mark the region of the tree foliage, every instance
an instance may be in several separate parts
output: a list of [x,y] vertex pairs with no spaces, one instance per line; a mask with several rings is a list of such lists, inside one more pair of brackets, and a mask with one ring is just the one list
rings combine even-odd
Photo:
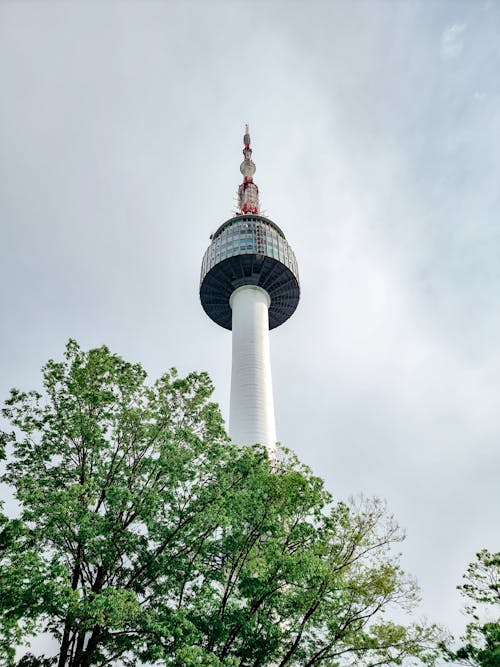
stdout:
[[[476,560],[469,565],[463,578],[465,582],[457,587],[468,601],[465,611],[470,619],[463,637],[461,646],[457,650],[445,649],[447,659],[476,667],[500,667],[500,553],[492,553],[483,548],[476,556]],[[490,617],[485,622],[484,617]]]
[[[104,347],[85,352],[70,340],[63,362],[49,361],[43,370],[45,393],[12,391],[3,413],[14,429],[2,434],[2,444],[13,452],[2,480],[12,487],[22,511],[18,520],[2,519],[0,538],[0,651],[5,665],[14,664],[12,649],[42,631],[51,633],[58,645],[58,667],[150,663],[186,667],[203,665],[207,667],[398,665],[407,655],[430,663],[436,655],[437,628],[422,624],[399,625],[383,617],[390,607],[412,609],[417,600],[416,584],[401,569],[391,548],[404,538],[395,522],[378,499],[335,503],[320,481],[289,452],[283,451],[278,463],[271,465],[263,448],[240,448],[228,441],[218,407],[210,401],[213,386],[205,373],[193,373],[181,379],[173,369],[150,386],[142,366],[128,363]],[[48,665],[47,658],[27,656],[24,665]]]

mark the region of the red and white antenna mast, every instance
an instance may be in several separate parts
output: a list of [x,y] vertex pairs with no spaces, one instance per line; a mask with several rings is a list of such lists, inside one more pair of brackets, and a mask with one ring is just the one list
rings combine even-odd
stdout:
[[250,146],[249,124],[245,124],[245,134],[243,139],[244,145],[243,153],[244,159],[240,166],[240,171],[244,178],[243,182],[238,189],[238,197],[239,213],[244,214],[250,213],[253,214],[259,214],[259,193],[257,185],[253,183],[253,176],[257,168],[251,158],[252,154],[252,150]]

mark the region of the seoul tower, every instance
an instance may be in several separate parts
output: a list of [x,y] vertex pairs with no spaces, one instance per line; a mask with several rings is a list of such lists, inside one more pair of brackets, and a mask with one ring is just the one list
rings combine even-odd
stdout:
[[210,318],[225,329],[232,330],[232,362],[229,431],[232,440],[240,444],[264,444],[272,460],[276,457],[276,433],[270,355],[269,331],[283,324],[296,311],[300,294],[298,268],[296,258],[281,229],[276,223],[260,214],[258,186],[252,181],[256,168],[252,158],[249,129],[247,124],[244,136],[243,161],[240,166],[243,182],[238,189],[238,213],[222,224],[210,237],[211,242],[202,259],[200,286],[200,297],[203,308]]

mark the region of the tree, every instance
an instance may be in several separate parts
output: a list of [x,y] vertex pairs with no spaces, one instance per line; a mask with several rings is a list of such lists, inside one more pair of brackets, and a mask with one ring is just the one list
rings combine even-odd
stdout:
[[[390,606],[412,609],[417,601],[416,583],[403,573],[391,548],[404,538],[382,501],[362,499],[335,503],[321,481],[287,451],[271,466],[264,447],[240,448],[228,441],[218,407],[209,401],[213,386],[205,373],[193,373],[181,379],[173,369],[150,386],[141,365],[130,364],[103,347],[85,352],[70,340],[63,362],[49,361],[43,370],[45,394],[12,390],[3,413],[14,429],[2,434],[2,444],[13,452],[2,480],[12,487],[23,511],[18,519],[4,522],[0,554],[0,630],[5,646],[25,642],[39,631],[49,632],[58,642],[57,666],[86,667],[92,665],[153,663],[186,666],[398,665],[407,655],[430,663],[437,654],[438,628],[422,624],[397,625],[382,616]],[[25,657],[25,665],[49,665],[48,657]],[[14,664],[14,656],[4,649],[3,664]]]
[[[445,649],[445,654],[448,660],[460,662],[475,667],[500,667],[500,553],[491,553],[484,548],[476,556],[476,561],[470,563],[464,576],[464,583],[457,587],[468,601],[465,611],[471,620],[467,625],[465,633],[461,639],[463,643],[457,650]],[[492,611],[496,617],[486,621],[481,621],[481,616]]]

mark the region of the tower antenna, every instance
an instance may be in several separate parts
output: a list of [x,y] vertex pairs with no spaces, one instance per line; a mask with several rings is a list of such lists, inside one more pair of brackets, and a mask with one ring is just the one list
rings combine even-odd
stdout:
[[244,159],[240,166],[240,171],[244,178],[243,182],[238,189],[238,200],[239,212],[243,214],[251,213],[258,214],[260,209],[259,200],[259,191],[257,186],[253,181],[253,176],[256,170],[256,166],[252,160],[252,154],[251,141],[248,124],[246,124],[243,140],[244,145],[243,152]]

